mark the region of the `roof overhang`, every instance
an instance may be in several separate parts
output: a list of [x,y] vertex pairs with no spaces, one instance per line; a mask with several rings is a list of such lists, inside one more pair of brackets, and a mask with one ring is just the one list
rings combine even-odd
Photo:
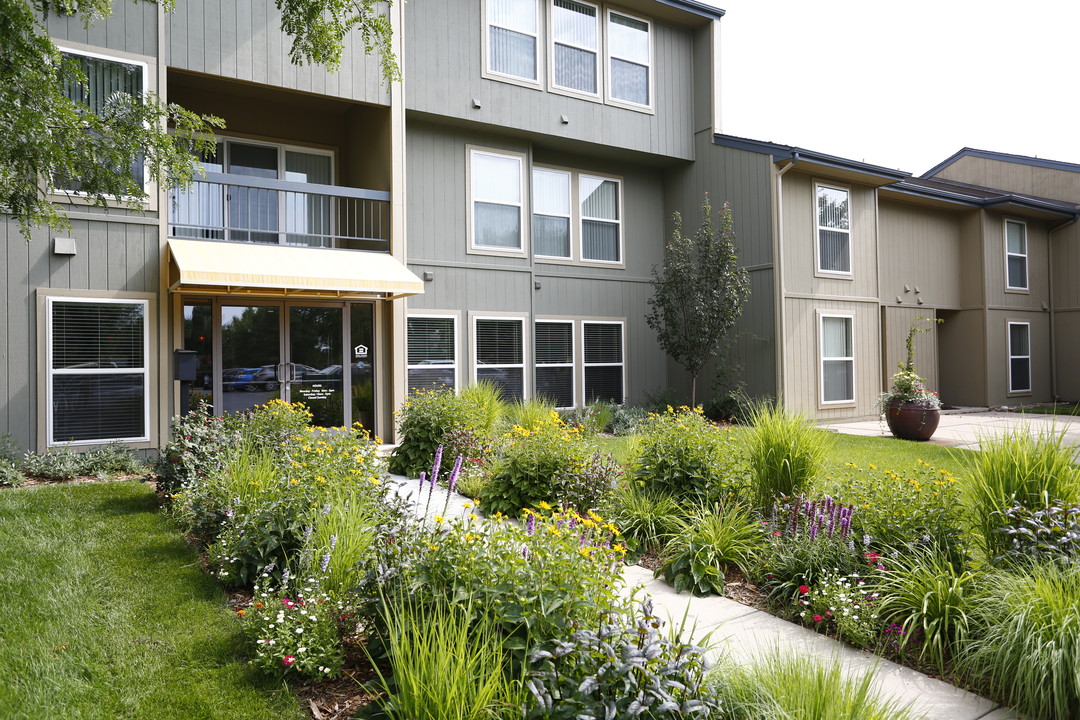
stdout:
[[195,240],[169,239],[168,244],[170,252],[169,290],[188,293],[333,299],[393,299],[424,293],[423,281],[395,258],[387,253]]
[[803,148],[721,134],[714,134],[713,144],[769,155],[774,163],[781,167],[792,166],[793,170],[819,175],[832,179],[861,183],[872,186],[878,187],[898,182],[911,176],[908,172],[887,168],[814,151]]

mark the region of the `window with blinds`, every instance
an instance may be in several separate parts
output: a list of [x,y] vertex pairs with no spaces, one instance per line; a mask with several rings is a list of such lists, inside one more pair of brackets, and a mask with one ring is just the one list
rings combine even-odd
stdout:
[[488,68],[490,72],[530,81],[537,81],[537,39],[538,35],[537,0],[487,0],[487,34]]
[[587,404],[596,401],[609,401],[622,404],[624,400],[624,377],[623,322],[583,322],[583,339],[584,399]]
[[1026,231],[1026,224],[1019,221],[1005,220],[1006,270],[1007,288],[1014,290],[1028,290],[1028,255]]
[[823,403],[853,402],[854,398],[853,318],[849,316],[829,316],[821,316],[821,335],[820,339],[821,357],[821,382]]
[[553,81],[554,87],[594,95],[598,95],[598,11],[595,5],[574,0],[553,0],[551,11]]
[[410,316],[407,320],[407,376],[408,392],[446,388],[457,389],[456,340],[455,325],[456,319],[452,316],[443,317],[427,316]]
[[524,367],[524,351],[523,332],[524,320],[519,318],[477,318],[474,322],[475,379],[489,381],[502,389],[504,400],[519,400],[525,398]]
[[574,325],[572,321],[539,321],[535,322],[535,336],[534,340],[536,397],[544,398],[555,403],[557,408],[571,408],[576,406],[574,375]]
[[818,184],[816,188],[818,251],[818,270],[822,272],[850,274],[851,270],[850,245],[849,196],[848,189]]
[[[86,111],[100,116],[104,113],[111,99],[118,94],[141,98],[146,88],[146,77],[147,67],[144,63],[128,61],[80,52],[63,48],[60,53],[64,61],[74,63],[84,76],[86,82],[66,72],[63,81],[63,92],[72,102],[85,106]],[[55,178],[56,188],[77,192],[80,188],[79,178]],[[131,174],[140,184],[144,184],[145,176],[143,163],[141,159],[130,168]]]
[[1030,324],[1025,322],[1008,322],[1009,358],[1009,393],[1027,393],[1031,391],[1031,363]]
[[621,262],[620,219],[619,207],[620,203],[619,182],[613,179],[580,175],[579,184],[581,227],[581,255],[583,260],[616,263]]
[[651,103],[651,44],[650,25],[647,21],[609,10],[608,14],[607,33],[609,68],[609,95],[611,99],[648,107]]
[[514,252],[521,252],[524,248],[522,233],[522,176],[523,158],[516,155],[506,155],[473,149],[469,151],[471,180],[470,184],[472,215],[472,247]]
[[47,303],[47,379],[48,445],[81,442],[148,441],[149,394],[147,312],[148,301],[63,298],[48,298]]

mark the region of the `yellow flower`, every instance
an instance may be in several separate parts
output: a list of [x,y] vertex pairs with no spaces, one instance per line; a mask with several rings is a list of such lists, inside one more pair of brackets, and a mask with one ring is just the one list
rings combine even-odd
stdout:
[[465,508],[469,508],[473,506],[473,504],[471,501],[467,501],[463,503],[463,507]]
[[295,479],[291,479],[289,482],[293,485],[299,484],[299,481]]
[[612,546],[612,550],[616,552],[617,553],[622,553],[625,549],[626,548],[622,545],[620,544],[616,544]]
[[876,470],[877,468],[877,466],[875,464],[871,463],[867,466],[871,469]]
[[440,515],[435,515],[433,519],[438,523],[441,523],[445,521],[444,517]]
[[538,502],[538,507],[543,510],[547,511],[548,510],[552,510],[554,507],[545,501]]
[[372,485],[377,486],[381,484],[381,482],[378,478],[374,477],[372,477],[368,480],[370,481]]

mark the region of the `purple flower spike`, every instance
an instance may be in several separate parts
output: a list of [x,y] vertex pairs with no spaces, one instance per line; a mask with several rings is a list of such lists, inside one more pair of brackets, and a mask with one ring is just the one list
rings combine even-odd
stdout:
[[522,547],[522,555],[524,559],[528,560],[529,556],[529,550],[528,546],[523,544]]
[[436,484],[442,460],[443,452],[443,447],[440,443],[435,453],[430,479],[431,489],[433,490]]
[[536,527],[536,516],[530,513],[526,525],[527,535],[532,537],[535,533]]
[[453,492],[456,485],[457,480],[460,473],[463,461],[463,456],[459,455],[456,460],[450,475],[448,484],[449,488],[449,492]]
[[331,552],[327,552],[323,557],[321,563],[320,569],[322,573],[326,573],[331,557]]
[[812,523],[810,527],[810,540],[813,541],[817,535],[818,527],[816,523]]
[[419,478],[420,485],[421,489],[423,488],[426,482],[427,474],[426,472],[422,471],[421,472]]

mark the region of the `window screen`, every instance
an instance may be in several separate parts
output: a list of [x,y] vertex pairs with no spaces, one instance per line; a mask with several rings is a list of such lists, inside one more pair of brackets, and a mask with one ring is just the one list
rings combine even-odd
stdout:
[[411,316],[407,321],[408,353],[408,389],[410,393],[419,389],[456,388],[456,363],[454,317],[442,317]]
[[623,327],[621,323],[593,323],[585,322],[583,326],[584,350],[584,390],[586,403],[598,400],[622,403],[624,398]]
[[567,321],[536,321],[535,328],[536,385],[535,395],[552,401],[560,408],[575,407],[573,322]]
[[822,402],[845,402],[854,400],[853,373],[854,369],[853,348],[852,317],[823,316],[821,322]]
[[1029,392],[1031,388],[1031,366],[1030,327],[1029,323],[1009,323],[1009,392]]

